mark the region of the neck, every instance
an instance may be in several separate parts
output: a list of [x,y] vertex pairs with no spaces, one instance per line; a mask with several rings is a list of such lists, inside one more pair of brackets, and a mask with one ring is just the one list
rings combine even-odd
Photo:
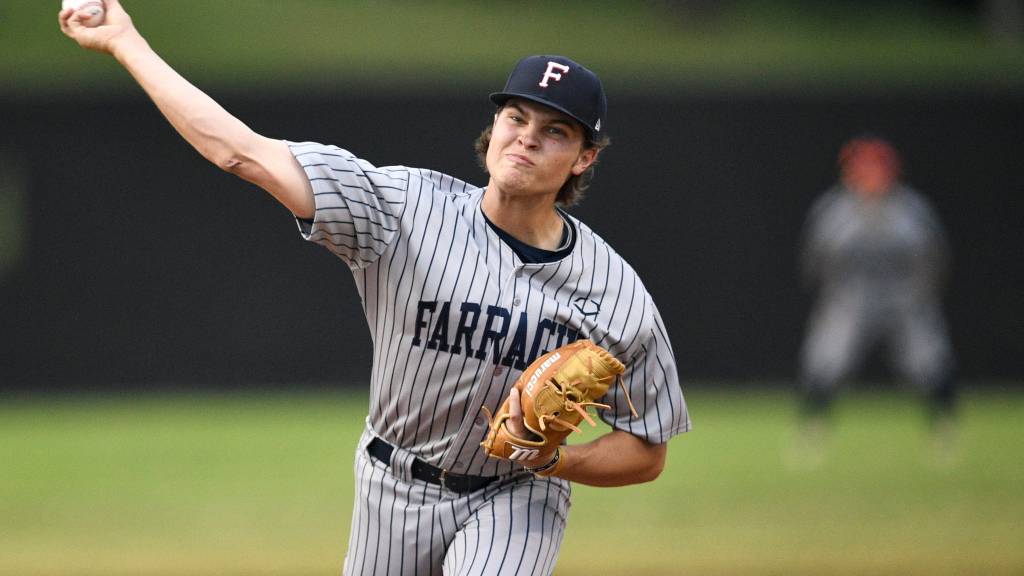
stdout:
[[547,250],[557,250],[562,239],[564,221],[555,209],[554,200],[555,195],[516,197],[502,194],[497,188],[489,186],[485,192],[481,207],[484,213],[491,222],[515,238],[531,246]]

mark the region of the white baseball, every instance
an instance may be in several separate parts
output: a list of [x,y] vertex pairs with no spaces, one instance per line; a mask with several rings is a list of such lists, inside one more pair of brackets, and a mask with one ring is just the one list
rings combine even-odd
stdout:
[[94,27],[99,25],[104,21],[105,13],[105,7],[102,0],[62,0],[62,9],[72,8],[79,12],[83,12],[81,19],[82,24],[88,27]]

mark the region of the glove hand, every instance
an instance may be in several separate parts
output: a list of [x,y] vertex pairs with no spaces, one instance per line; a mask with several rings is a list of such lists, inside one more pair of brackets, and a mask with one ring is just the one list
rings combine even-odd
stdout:
[[[510,391],[507,401],[508,411],[509,416],[505,424],[510,434],[515,437],[520,438],[527,438],[533,435],[525,428],[519,388],[513,387]],[[536,468],[544,465],[550,462],[557,447],[556,445],[553,449],[539,452],[536,458],[518,461],[526,468]]]
[[543,468],[545,474],[554,473],[554,469],[548,467],[565,438],[574,431],[579,431],[578,424],[585,419],[594,427],[595,423],[587,412],[587,407],[609,410],[609,406],[595,401],[606,393],[609,387],[623,372],[625,367],[607,351],[588,340],[580,340],[547,353],[538,358],[523,372],[499,410],[492,416],[486,405],[480,408],[488,413],[490,422],[489,433],[481,444],[489,456],[516,461],[529,468]]

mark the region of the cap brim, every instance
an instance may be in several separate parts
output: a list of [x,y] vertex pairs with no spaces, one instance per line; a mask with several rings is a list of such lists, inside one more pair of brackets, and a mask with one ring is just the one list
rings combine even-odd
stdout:
[[585,121],[563,107],[535,95],[510,92],[498,92],[490,94],[489,99],[498,106],[502,105],[512,98],[520,98],[532,101],[543,105],[563,113],[569,116],[581,124],[587,133],[589,138],[593,140],[595,132],[593,128]]

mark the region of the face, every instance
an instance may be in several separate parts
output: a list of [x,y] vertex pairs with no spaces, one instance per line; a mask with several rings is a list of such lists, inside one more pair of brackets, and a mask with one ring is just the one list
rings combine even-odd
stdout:
[[870,157],[850,161],[843,171],[843,178],[848,187],[867,197],[878,197],[886,193],[892,185],[895,179],[893,172],[883,161]]
[[583,147],[585,137],[583,126],[567,115],[542,105],[524,99],[512,99],[496,114],[486,158],[487,167],[492,183],[504,193],[518,195],[555,195],[570,176],[582,174],[595,160],[597,151]]

